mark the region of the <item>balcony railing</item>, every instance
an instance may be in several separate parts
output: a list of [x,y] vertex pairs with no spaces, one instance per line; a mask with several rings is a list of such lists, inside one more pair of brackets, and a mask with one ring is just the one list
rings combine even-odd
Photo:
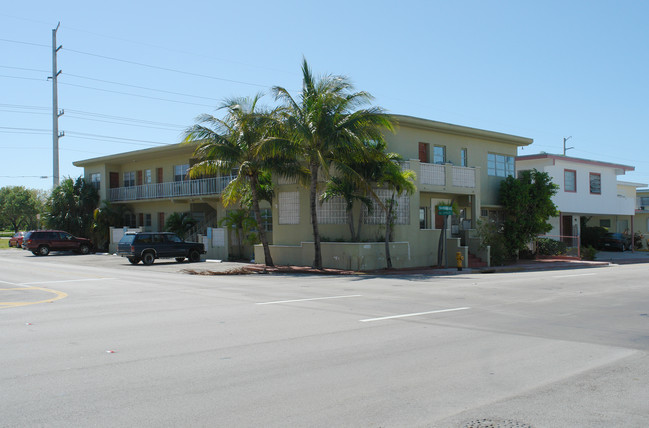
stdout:
[[210,195],[216,195],[222,193],[223,189],[236,177],[232,176],[225,176],[219,177],[173,182],[168,182],[127,187],[109,189],[109,200],[114,202],[119,201],[129,201],[151,199],[157,199],[187,197]]
[[443,186],[451,185],[457,187],[472,189],[476,189],[476,169],[467,167],[456,166],[449,164],[440,164],[420,163],[420,173],[419,175],[420,183],[424,185]]

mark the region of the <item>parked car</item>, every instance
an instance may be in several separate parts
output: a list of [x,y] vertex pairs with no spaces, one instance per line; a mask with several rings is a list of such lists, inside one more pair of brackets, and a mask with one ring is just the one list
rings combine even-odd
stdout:
[[631,249],[632,242],[630,236],[620,233],[607,233],[599,239],[597,245],[600,250],[614,250],[623,251]]
[[146,265],[152,265],[155,259],[166,258],[174,258],[178,262],[183,262],[186,258],[191,262],[197,262],[201,260],[201,255],[206,253],[203,243],[191,242],[185,242],[174,233],[166,232],[137,232],[135,233],[126,233],[118,244],[117,254],[128,259],[131,264],[137,264],[141,261]]
[[9,240],[9,247],[12,247],[21,248],[23,240],[25,233],[24,231],[22,231],[15,233]]
[[35,255],[46,256],[52,251],[73,251],[82,254],[88,254],[93,251],[93,244],[90,239],[76,237],[64,231],[56,230],[37,230],[27,232],[24,236],[22,245],[23,249],[31,251]]

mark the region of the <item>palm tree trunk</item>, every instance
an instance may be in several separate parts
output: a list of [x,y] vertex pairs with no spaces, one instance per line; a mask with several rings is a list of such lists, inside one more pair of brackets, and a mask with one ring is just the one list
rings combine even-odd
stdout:
[[316,269],[322,269],[322,265],[321,244],[319,232],[316,205],[317,193],[318,171],[318,163],[311,163],[310,168],[311,175],[310,196],[310,203],[311,219],[313,231],[314,245],[314,253],[315,251],[313,266]]
[[354,240],[356,242],[360,242],[361,240],[361,229],[363,218],[363,211],[361,206],[356,231],[356,236]]
[[389,244],[391,235],[392,227],[392,215],[394,203],[394,193],[391,198],[388,202],[388,205],[386,215],[386,228],[385,245],[386,261],[386,265],[387,269],[392,269],[392,265]]
[[264,254],[265,264],[266,266],[273,267],[274,265],[270,251],[266,233],[263,226],[262,221],[259,204],[259,199],[257,189],[258,182],[256,176],[252,176],[250,181],[252,197],[252,207],[258,229],[260,240],[262,244]]
[[353,243],[355,240],[354,221],[352,209],[348,209],[347,211],[349,230],[350,228],[350,238]]

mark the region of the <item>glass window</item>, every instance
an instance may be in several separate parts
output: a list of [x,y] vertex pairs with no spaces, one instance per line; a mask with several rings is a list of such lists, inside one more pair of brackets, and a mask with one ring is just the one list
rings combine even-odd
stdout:
[[599,222],[600,227],[609,228],[611,227],[611,220],[609,219],[600,219]]
[[260,209],[260,212],[262,220],[262,224],[264,228],[265,231],[268,232],[272,231],[272,211],[269,207],[264,209]]
[[144,175],[144,184],[151,184],[152,182],[152,172],[150,169],[146,169]]
[[514,176],[515,166],[514,157],[510,156],[489,153],[487,160],[487,170],[489,176],[505,177],[510,176]]
[[649,207],[649,197],[642,197],[640,198],[641,204],[642,206]]
[[100,190],[101,174],[99,173],[95,173],[91,174],[91,185],[97,189],[98,190]]
[[419,212],[419,217],[420,229],[427,229],[428,227],[428,208],[426,207],[420,207]]
[[576,192],[576,171],[574,170],[566,170],[568,169],[564,170],[564,191],[567,192]]
[[433,163],[436,164],[444,164],[446,160],[445,153],[445,146],[434,146],[433,151]]
[[145,224],[143,225],[150,227],[152,223],[152,218],[151,214],[145,214]]
[[593,194],[601,194],[601,174],[597,173],[590,173],[589,175],[590,187],[590,193]]
[[460,165],[464,167],[467,167],[468,165],[468,156],[467,158],[468,152],[466,148],[462,148],[461,151],[461,156]]
[[189,164],[184,164],[182,165],[175,165],[174,168],[174,181],[183,181],[187,179],[187,172],[189,168]]
[[131,171],[129,172],[124,172],[123,175],[124,187],[131,187],[135,186],[135,171]]

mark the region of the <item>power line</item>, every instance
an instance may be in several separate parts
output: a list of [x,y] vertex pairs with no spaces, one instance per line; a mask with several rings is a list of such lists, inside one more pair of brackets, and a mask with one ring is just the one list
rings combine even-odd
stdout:
[[47,70],[35,69],[29,68],[17,67],[0,65],[0,68],[4,68],[11,69],[27,71],[42,72],[46,73],[49,71]]
[[135,88],[164,93],[189,97],[208,100],[221,101],[218,99],[209,97],[194,95],[183,93],[141,86],[123,83],[105,80],[99,79],[67,73],[64,75],[84,79],[94,81]]
[[142,98],[155,100],[182,104],[199,106],[206,107],[213,107],[213,105],[208,105],[204,104],[187,102],[162,98],[130,93],[99,88],[89,86],[81,85],[74,84],[65,82],[59,82],[60,86],[61,85],[76,87],[104,92],[119,94]]
[[65,49],[65,51],[76,53],[78,54],[91,56],[110,60],[148,68],[161,70],[181,74],[204,78],[221,81],[246,85],[264,88],[268,88],[271,86],[257,84],[248,82],[240,81],[213,76],[179,70],[171,68],[152,65],[129,60],[126,60],[87,52],[71,49]]
[[19,44],[30,45],[34,46],[50,48],[50,46],[48,45],[34,43],[21,41],[14,40],[1,38],[0,37],[0,41],[11,43]]

